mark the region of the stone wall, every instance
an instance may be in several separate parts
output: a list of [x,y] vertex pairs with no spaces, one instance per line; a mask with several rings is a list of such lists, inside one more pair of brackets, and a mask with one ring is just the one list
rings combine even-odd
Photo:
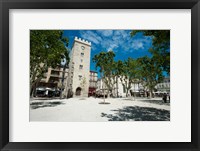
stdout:
[[[72,49],[70,60],[69,69],[69,73],[68,86],[69,88],[71,83],[71,89],[74,95],[76,95],[76,92],[77,88],[81,88],[81,96],[88,96],[89,83],[90,65],[90,59],[91,43],[82,39],[75,37],[74,42]],[[84,80],[85,82],[83,86],[83,79],[86,79]]]

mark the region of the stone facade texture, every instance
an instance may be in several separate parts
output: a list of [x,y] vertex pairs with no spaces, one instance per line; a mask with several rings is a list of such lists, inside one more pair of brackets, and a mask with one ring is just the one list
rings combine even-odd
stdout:
[[68,82],[66,86],[66,90],[68,93],[69,89],[72,91],[73,95],[77,96],[81,95],[82,96],[88,96],[89,85],[90,75],[90,56],[91,46],[91,42],[86,41],[83,39],[75,37],[74,42],[70,56],[69,71]]

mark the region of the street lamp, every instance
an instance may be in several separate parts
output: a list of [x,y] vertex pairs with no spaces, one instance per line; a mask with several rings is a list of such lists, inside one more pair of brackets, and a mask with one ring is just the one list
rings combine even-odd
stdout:
[[60,99],[62,99],[62,94],[64,82],[65,71],[66,67],[66,61],[67,63],[66,58],[66,56],[63,54],[61,57],[61,67],[63,67],[62,78],[62,82],[60,94]]

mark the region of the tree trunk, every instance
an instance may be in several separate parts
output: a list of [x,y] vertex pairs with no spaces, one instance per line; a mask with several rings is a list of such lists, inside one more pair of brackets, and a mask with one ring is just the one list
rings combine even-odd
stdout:
[[107,98],[110,98],[110,91],[111,90],[107,89]]
[[32,99],[33,95],[32,96],[33,93],[33,87],[31,83],[30,85],[30,96]]
[[35,81],[31,83],[30,86],[30,97],[34,97],[34,95],[36,87],[36,81]]
[[150,100],[152,97],[152,90],[150,90],[149,95]]
[[[135,92],[134,93],[133,91],[134,101],[135,99]],[[135,91],[135,83],[134,85],[134,91]]]
[[128,97],[128,89],[126,87],[126,97]]
[[105,93],[104,82],[103,84],[103,94],[104,104],[105,102]]
[[35,82],[34,82],[31,87],[30,97],[33,98],[34,97],[34,93],[36,92],[34,92],[36,88],[35,87]]
[[[104,104],[105,102],[105,93],[104,82],[104,78],[101,72],[102,81],[102,85],[103,93]],[[103,70],[103,67],[102,68]],[[103,71],[102,70],[102,72],[103,72]]]
[[65,72],[65,68],[66,66],[63,67],[62,78],[61,90],[60,94],[60,98],[61,100],[63,96],[62,91],[63,93],[64,82]]
[[118,76],[117,78],[117,83],[116,81],[117,87],[116,85],[117,91],[117,99],[119,97],[118,90]]
[[33,91],[34,97],[36,96],[36,91],[37,93],[36,89],[38,85],[39,82],[37,81],[35,85],[35,87]]
[[31,89],[30,96],[33,97],[36,95],[36,89],[38,85],[38,84],[42,78],[41,77],[37,79],[32,83]]

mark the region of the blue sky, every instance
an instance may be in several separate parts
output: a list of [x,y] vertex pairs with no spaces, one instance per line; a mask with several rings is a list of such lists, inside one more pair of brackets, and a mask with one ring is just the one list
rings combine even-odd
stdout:
[[93,58],[95,54],[97,54],[102,51],[109,51],[111,50],[115,52],[116,56],[115,55],[115,60],[125,60],[129,57],[134,58],[138,58],[146,55],[148,56],[152,55],[148,52],[149,49],[152,45],[152,38],[148,36],[145,36],[141,33],[136,34],[133,38],[130,35],[131,30],[65,30],[64,32],[64,36],[69,38],[69,47],[71,50],[75,36],[79,37],[79,38],[87,40],[91,42],[92,44],[91,53],[90,70],[97,71],[95,67],[95,63],[93,63],[92,58]]

